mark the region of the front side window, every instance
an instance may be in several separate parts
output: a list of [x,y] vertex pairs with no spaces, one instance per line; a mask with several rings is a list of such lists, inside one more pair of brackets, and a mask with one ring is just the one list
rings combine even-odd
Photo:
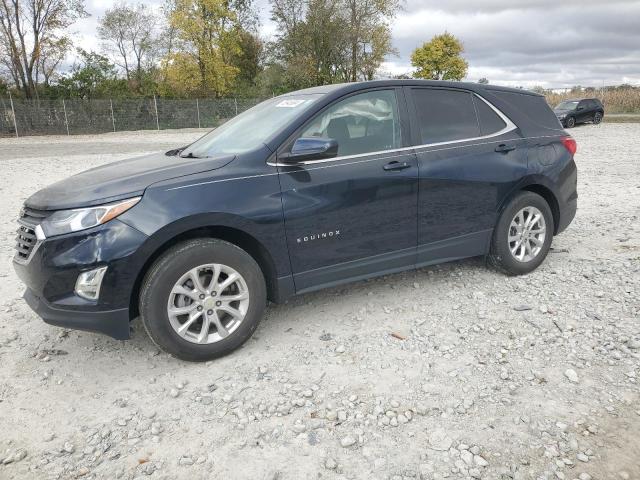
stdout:
[[482,136],[481,135],[472,96],[469,92],[438,89],[415,88],[412,91],[416,113],[418,120],[421,144],[428,144],[475,138]]
[[557,110],[574,110],[577,106],[578,105],[578,101],[564,101],[560,103],[554,108]]
[[337,140],[338,145],[338,156],[362,154],[392,149],[401,147],[400,123],[395,92],[391,90],[379,90],[353,95],[332,105],[317,116],[304,128],[299,138],[317,137]]

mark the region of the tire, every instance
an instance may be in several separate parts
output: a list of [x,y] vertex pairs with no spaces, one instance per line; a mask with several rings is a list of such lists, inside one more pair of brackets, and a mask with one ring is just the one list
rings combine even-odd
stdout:
[[567,118],[565,121],[566,128],[572,128],[575,126],[576,122],[574,117],[567,117]]
[[[551,210],[544,198],[534,192],[522,191],[515,195],[504,209],[500,216],[493,233],[489,256],[489,263],[508,275],[521,275],[529,273],[537,268],[544,260],[548,253],[552,240],[554,229],[554,222]],[[512,248],[518,245],[520,240],[515,240],[510,244],[510,236],[517,238],[522,238],[511,222],[516,222],[516,214],[520,214],[520,218],[526,226],[527,213],[521,214],[525,209],[529,213],[538,211],[544,220],[545,233],[543,240],[540,234],[529,233],[529,237],[534,236],[541,244],[536,254],[529,260],[525,257],[519,260],[512,252]],[[539,231],[541,225],[539,221],[533,225],[532,231]],[[519,256],[525,252],[524,247],[515,251]],[[535,245],[532,239],[528,245]],[[535,219],[536,214],[531,218]],[[525,244],[527,238],[525,234]]]
[[[161,349],[178,358],[189,361],[206,361],[226,355],[239,347],[250,338],[262,318],[266,305],[266,288],[264,276],[258,264],[247,252],[228,242],[216,239],[196,239],[183,242],[171,248],[157,259],[144,277],[139,300],[139,308],[143,325],[153,342]],[[205,285],[210,274],[209,287],[211,292],[205,295],[195,287],[193,272],[197,274],[200,287]],[[187,324],[192,315],[198,318],[179,334],[178,330]],[[191,309],[189,313],[173,314],[181,309]],[[237,312],[236,316],[226,313],[225,307]],[[234,295],[238,298],[245,296],[242,300],[228,301]],[[233,281],[227,288],[223,286],[224,280]],[[220,281],[214,285],[214,276]],[[204,328],[205,320],[210,327]],[[185,283],[177,283],[186,278]],[[182,306],[175,304],[182,301]],[[198,338],[204,339],[198,343]]]
[[600,112],[596,112],[594,115],[593,120],[593,124],[600,124],[602,120],[602,113]]

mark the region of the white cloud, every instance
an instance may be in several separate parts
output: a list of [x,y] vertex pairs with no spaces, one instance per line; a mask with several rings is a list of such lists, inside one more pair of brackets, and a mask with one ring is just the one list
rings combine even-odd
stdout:
[[[462,40],[465,46],[465,57],[470,65],[467,79],[473,81],[485,76],[493,83],[509,85],[560,87],[578,84],[595,86],[624,83],[640,84],[640,29],[637,22],[640,17],[640,1],[558,0],[477,0],[407,0],[405,9],[392,22],[393,43],[400,55],[388,58],[381,68],[381,75],[395,75],[411,73],[410,56],[412,50],[435,35],[447,30]],[[87,50],[99,50],[100,44],[96,34],[97,20],[116,1],[110,0],[89,0],[85,5],[92,17],[78,21],[72,28],[78,45]],[[262,37],[270,40],[277,32],[275,24],[271,21],[269,0],[255,0],[254,4],[260,16]],[[158,10],[163,0],[153,0],[145,4]]]
[[606,3],[597,1],[572,1],[530,0],[506,2],[495,0],[475,0],[472,4],[459,0],[450,0],[446,2],[427,0],[410,0],[406,9],[394,21],[392,27],[394,43],[400,54],[400,60],[392,59],[398,69],[410,66],[410,52],[434,35],[448,31],[462,40],[465,47],[465,57],[470,65],[467,79],[474,80],[484,76],[494,83],[528,86],[538,85],[551,86],[618,84],[625,81],[640,84],[640,31],[637,20],[640,16],[640,2],[628,1],[614,1]]

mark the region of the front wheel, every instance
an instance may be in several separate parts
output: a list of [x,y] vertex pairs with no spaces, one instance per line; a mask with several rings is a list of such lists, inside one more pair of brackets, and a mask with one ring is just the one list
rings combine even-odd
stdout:
[[602,119],[602,115],[600,112],[596,112],[594,115],[593,119],[593,123],[597,125],[597,124],[601,123]]
[[490,262],[499,269],[510,275],[519,275],[528,273],[536,269],[545,258],[549,250],[553,236],[554,226],[552,212],[544,198],[532,192],[519,192],[509,203],[503,211],[494,230],[489,257]]
[[566,128],[573,128],[575,125],[576,124],[575,119],[574,117],[569,117],[565,120]]
[[266,289],[264,277],[258,264],[248,253],[233,244],[215,239],[196,239],[176,245],[160,257],[149,270],[142,284],[139,306],[142,322],[147,332],[156,345],[178,358],[191,361],[204,361],[225,355],[239,347],[253,334],[263,315],[266,304]]

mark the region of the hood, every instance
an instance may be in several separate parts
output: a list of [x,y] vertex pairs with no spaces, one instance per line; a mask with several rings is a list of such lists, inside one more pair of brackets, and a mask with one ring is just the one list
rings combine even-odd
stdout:
[[566,113],[573,110],[574,109],[564,109],[554,108],[554,113],[559,114]]
[[154,183],[174,178],[203,172],[220,168],[231,162],[236,157],[232,155],[223,155],[201,159],[183,158],[175,155],[169,156],[161,152],[140,157],[119,161],[85,171],[55,183],[35,193],[26,200],[25,206],[40,210],[55,210],[99,205],[141,195],[147,187]]

